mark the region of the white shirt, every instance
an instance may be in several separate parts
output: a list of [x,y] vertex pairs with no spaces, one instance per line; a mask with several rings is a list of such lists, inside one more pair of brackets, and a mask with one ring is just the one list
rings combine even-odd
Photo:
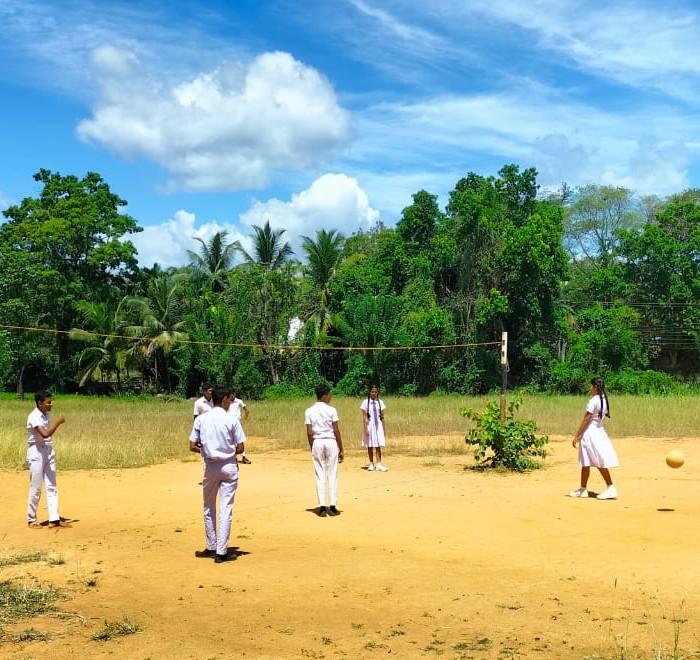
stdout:
[[242,417],[242,411],[245,407],[246,409],[246,405],[240,398],[236,398],[231,401],[228,411],[229,414],[233,415],[236,419],[240,420]]
[[195,401],[193,414],[195,417],[207,412],[213,409],[214,405],[212,401],[207,399],[203,396]]
[[318,401],[305,411],[305,424],[310,424],[312,428],[313,440],[335,440],[335,435],[333,427],[333,422],[338,422],[339,418],[336,409],[322,401]]
[[208,414],[200,415],[195,419],[190,437],[190,442],[201,442],[200,452],[204,460],[208,460],[220,462],[235,460],[237,446],[245,442],[246,436],[239,421],[220,406],[215,406]]
[[28,416],[27,422],[28,438],[28,445],[52,445],[52,440],[51,436],[44,438],[35,428],[40,426],[48,429],[50,424],[48,415],[44,413],[36,406],[33,411]]

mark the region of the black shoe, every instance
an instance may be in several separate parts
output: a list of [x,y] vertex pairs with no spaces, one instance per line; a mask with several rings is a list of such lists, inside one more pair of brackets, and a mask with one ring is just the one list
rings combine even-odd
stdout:
[[215,563],[221,563],[236,560],[237,556],[236,554],[228,555],[230,554],[219,555],[221,554],[215,554]]
[[328,511],[328,515],[333,516],[335,516],[340,515],[340,511],[335,507],[337,506],[330,506]]
[[322,506],[317,509],[317,515],[320,517],[326,517],[327,513],[326,507],[324,506]]
[[200,558],[212,558],[216,556],[216,554],[215,550],[204,549],[204,550],[199,551],[195,551],[195,557]]
[[240,463],[247,464],[251,464],[251,461],[245,456],[243,456],[240,461]]

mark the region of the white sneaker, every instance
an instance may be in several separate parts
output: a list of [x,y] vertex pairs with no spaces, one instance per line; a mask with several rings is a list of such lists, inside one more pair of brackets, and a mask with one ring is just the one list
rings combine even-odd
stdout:
[[376,468],[374,463],[370,463],[367,468],[367,471],[375,471]]
[[617,499],[618,495],[617,491],[614,485],[610,485],[602,492],[595,497],[600,500]]
[[384,466],[381,462],[380,462],[376,464],[375,469],[378,471],[384,472],[388,471],[388,468]]
[[575,490],[570,492],[569,495],[571,497],[586,498],[588,497],[588,493],[587,489],[583,488],[579,488]]

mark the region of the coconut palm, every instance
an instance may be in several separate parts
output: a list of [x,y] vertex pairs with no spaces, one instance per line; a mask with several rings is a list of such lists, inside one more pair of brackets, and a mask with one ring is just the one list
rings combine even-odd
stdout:
[[132,353],[132,343],[124,338],[126,322],[123,308],[124,298],[115,306],[110,302],[97,302],[81,301],[76,304],[82,318],[84,328],[73,328],[68,335],[73,340],[89,343],[89,345],[78,354],[79,376],[79,386],[83,386],[88,382],[94,380],[104,381],[105,377],[109,378],[111,374],[115,374],[118,386],[121,382],[121,375],[127,369]]
[[293,254],[293,250],[288,242],[284,242],[282,237],[286,230],[282,229],[276,230],[271,229],[269,221],[262,227],[253,225],[253,256],[241,248],[241,251],[247,264],[259,267],[266,271],[280,270],[289,260]]
[[128,301],[129,309],[135,314],[138,320],[136,324],[127,327],[126,331],[131,336],[139,338],[142,355],[147,361],[153,359],[155,382],[157,385],[160,377],[157,357],[162,356],[164,378],[167,389],[171,389],[170,375],[168,362],[170,353],[177,344],[188,339],[188,335],[185,331],[184,308],[181,295],[184,274],[171,275],[163,274],[148,281],[146,296],[131,297]]
[[330,287],[343,260],[343,248],[345,241],[344,236],[335,230],[327,231],[323,229],[317,231],[315,240],[306,236],[302,236],[303,241],[302,246],[307,258],[307,264],[305,271],[318,295],[318,301],[309,320],[315,327],[317,333],[326,334],[330,327],[335,325],[331,311],[332,292]]
[[194,237],[200,244],[198,252],[188,250],[187,253],[190,259],[190,265],[198,272],[204,275],[210,283],[212,290],[216,292],[222,292],[226,285],[226,274],[232,266],[236,252],[242,249],[239,241],[227,242],[228,232],[223,230],[214,234],[207,244],[202,238]]

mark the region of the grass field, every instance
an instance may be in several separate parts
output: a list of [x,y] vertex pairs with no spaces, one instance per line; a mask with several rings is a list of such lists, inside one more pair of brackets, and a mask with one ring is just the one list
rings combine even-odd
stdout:
[[[187,443],[192,420],[192,401],[179,399],[144,398],[132,399],[56,396],[52,414],[65,416],[68,422],[54,434],[60,470],[140,467],[175,460],[190,460]],[[459,413],[464,408],[483,409],[493,397],[434,396],[423,398],[386,397],[386,421],[390,452],[400,454],[438,457],[442,454],[471,453],[463,441],[471,423]],[[612,438],[633,436],[665,438],[691,437],[697,434],[697,421],[700,416],[700,397],[684,396],[651,397],[647,396],[610,397],[611,415],[607,427]],[[266,439],[256,450],[306,448],[303,414],[313,399],[289,399],[248,403],[251,414],[245,428],[253,447],[257,439]],[[539,435],[572,436],[583,414],[587,397],[534,395],[526,397],[518,414],[519,419],[536,421]],[[0,402],[0,469],[20,469],[24,466],[26,449],[25,419],[34,405],[31,399],[19,401],[6,395]],[[359,451],[360,399],[334,396],[332,403],[338,410],[346,449]]]

